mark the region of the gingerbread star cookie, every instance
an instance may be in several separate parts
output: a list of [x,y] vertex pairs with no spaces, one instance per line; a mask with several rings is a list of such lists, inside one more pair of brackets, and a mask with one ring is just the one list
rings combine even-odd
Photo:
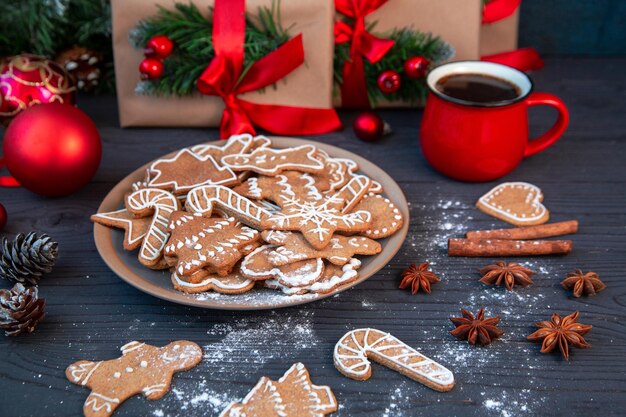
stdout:
[[321,417],[337,411],[338,405],[335,397],[330,387],[313,385],[306,367],[301,363],[295,363],[277,382],[263,376],[255,386],[241,402],[232,403],[221,413],[219,417],[311,417]]
[[449,370],[388,333],[373,328],[363,328],[350,331],[343,336],[336,344],[333,357],[335,366],[343,375],[356,380],[366,380],[370,378],[372,372],[370,360],[375,361],[408,377],[425,385],[432,389],[443,392],[451,390],[455,384],[453,373]]
[[298,147],[281,149],[263,148],[259,148],[248,154],[229,155],[222,157],[222,163],[234,171],[252,171],[263,175],[272,176],[278,175],[285,170],[290,170],[313,173],[323,171],[324,165],[319,159],[315,158],[316,148],[312,145],[303,145]]
[[367,190],[371,183],[369,179],[363,176],[355,176],[343,188],[330,198],[321,202],[313,201],[303,201],[297,198],[284,202],[280,212],[273,214],[261,222],[261,226],[265,229],[288,231],[300,231],[311,246],[319,250],[324,249],[328,244],[336,231],[349,233],[365,231],[371,226],[371,214],[363,210],[345,214],[348,210],[356,204]]
[[327,260],[335,265],[342,266],[349,262],[354,255],[374,255],[378,253],[382,250],[381,245],[377,242],[366,237],[358,236],[349,236],[335,235],[331,238],[330,243],[323,250],[318,250],[310,246],[302,234],[289,232],[275,231],[266,231],[262,233],[262,237],[266,242],[279,246],[268,253],[268,259],[272,264],[277,266],[286,265],[296,261],[321,258]]
[[66,370],[66,377],[72,383],[90,388],[91,392],[85,401],[83,409],[85,417],[109,417],[122,402],[135,395],[141,394],[150,400],[155,400],[164,396],[169,390],[174,373],[191,369],[202,360],[202,350],[197,344],[187,341],[179,341],[173,342],[163,347],[158,347],[139,342],[133,341],[121,347],[122,356],[116,359],[95,362],[82,360],[70,365]]
[[543,224],[549,220],[549,212],[545,206],[541,203],[543,199],[543,193],[539,188],[531,184],[523,182],[507,182],[496,186],[487,193],[480,197],[476,205],[478,209],[492,216],[518,226],[523,226]]
[[209,154],[204,156],[200,156],[188,149],[181,149],[174,157],[160,159],[153,162],[148,169],[149,177],[148,186],[167,190],[172,192],[177,195],[185,194],[192,189],[198,186],[205,185],[233,185],[238,183],[238,178],[231,169],[222,166],[218,164],[214,157]]
[[175,264],[175,271],[180,276],[188,276],[208,266],[218,269],[230,268],[243,256],[242,252],[246,246],[257,241],[260,234],[255,230],[240,224],[233,218],[206,218],[199,214],[192,214],[184,212],[176,212],[171,215],[169,227],[171,236],[164,250],[164,255]]
[[106,226],[125,230],[123,245],[125,250],[133,250],[140,246],[150,227],[152,219],[148,217],[137,218],[125,209],[108,212],[95,214],[90,217],[91,221]]

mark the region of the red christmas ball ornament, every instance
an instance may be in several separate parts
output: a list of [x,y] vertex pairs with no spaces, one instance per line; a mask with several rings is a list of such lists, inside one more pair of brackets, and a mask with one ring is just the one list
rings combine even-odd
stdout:
[[416,79],[420,78],[424,78],[427,74],[430,61],[422,56],[415,56],[407,59],[404,64],[404,71],[407,77]]
[[381,91],[386,94],[390,94],[398,91],[401,85],[401,78],[399,74],[395,71],[391,70],[384,71],[378,76],[377,81],[378,86]]
[[58,64],[45,58],[33,55],[23,54],[0,60],[0,122],[6,124],[19,113],[32,105],[44,103],[54,103],[75,104],[75,87],[69,74]]
[[145,55],[149,57],[154,57],[162,59],[169,57],[174,47],[172,40],[166,35],[156,35],[149,40],[144,51]]
[[101,140],[96,126],[88,116],[76,107],[54,103],[34,106],[22,112],[15,117],[5,132],[3,144],[3,155],[9,172],[24,188],[44,196],[63,196],[71,194],[86,184],[94,175],[100,163],[101,157]]
[[142,60],[139,66],[139,70],[141,74],[141,78],[145,80],[152,80],[158,78],[162,75],[163,71],[163,64],[160,59],[155,58],[151,58],[149,57]]
[[378,114],[371,112],[363,112],[357,116],[353,123],[353,129],[357,137],[362,140],[368,142],[372,142],[377,141],[387,134],[391,131],[388,124],[384,122]]
[[7,213],[5,208],[0,202],[0,230],[1,232],[4,228],[7,222]]

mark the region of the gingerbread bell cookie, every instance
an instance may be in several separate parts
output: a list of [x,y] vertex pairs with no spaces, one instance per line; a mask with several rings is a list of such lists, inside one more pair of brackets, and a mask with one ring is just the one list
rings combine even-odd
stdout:
[[350,331],[342,337],[336,345],[334,351],[334,365],[343,375],[356,380],[366,380],[370,378],[372,373],[370,360],[377,362],[435,390],[444,392],[452,389],[455,384],[453,373],[448,369],[422,354],[390,334],[376,329],[364,328]]
[[66,377],[70,382],[92,389],[83,406],[84,417],[108,417],[123,402],[134,395],[141,394],[150,400],[160,399],[167,393],[170,387],[174,373],[189,370],[198,364],[202,358],[202,350],[197,344],[187,341],[179,341],[173,342],[163,347],[156,347],[141,342],[133,341],[121,347],[122,356],[116,359],[95,362],[83,360],[70,365],[66,370]]
[[357,163],[349,159],[333,157],[323,150],[311,144],[287,148],[275,148],[267,137],[243,134],[233,136],[223,142],[205,143],[185,148],[169,157],[159,159],[150,164],[145,177],[134,183],[125,198],[125,207],[115,211],[95,214],[91,221],[125,231],[123,245],[125,250],[138,250],[139,263],[153,269],[170,269],[172,288],[188,294],[212,292],[228,295],[248,293],[245,297],[253,297],[258,292],[276,290],[287,296],[302,294],[325,294],[345,288],[358,278],[362,258],[383,252],[384,239],[396,233],[406,221],[398,208],[384,193],[381,183],[360,172]]
[[221,413],[219,417],[273,417],[277,416],[284,417],[322,417],[338,410],[337,401],[330,387],[314,385],[311,380],[309,373],[302,363],[295,363],[277,382],[263,376],[241,402],[232,403]]
[[495,187],[481,197],[476,204],[477,208],[486,213],[492,216],[518,226],[526,226],[542,224],[549,220],[549,210],[542,204],[543,198],[543,193],[539,188],[531,184],[523,182],[506,182]]

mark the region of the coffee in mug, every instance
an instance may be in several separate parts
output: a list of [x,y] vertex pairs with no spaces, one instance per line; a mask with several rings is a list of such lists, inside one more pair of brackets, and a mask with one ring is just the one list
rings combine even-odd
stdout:
[[518,86],[504,79],[483,74],[470,73],[466,74],[453,74],[443,77],[437,81],[435,88],[443,94],[456,99],[472,103],[479,103],[502,102],[512,100],[520,96],[521,90]]

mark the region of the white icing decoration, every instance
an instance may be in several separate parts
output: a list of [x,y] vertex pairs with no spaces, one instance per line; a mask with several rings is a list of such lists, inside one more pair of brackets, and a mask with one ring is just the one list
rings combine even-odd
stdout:
[[84,377],[81,382],[81,385],[85,386],[89,379],[95,370],[100,366],[101,362],[91,362],[85,363],[79,365],[78,367],[74,366],[71,372],[72,377],[74,380],[74,382],[78,382]]
[[[105,409],[108,413],[112,412],[112,404],[119,404],[120,402],[118,398],[111,398],[95,392],[92,392],[88,397],[85,403],[85,406],[91,406],[92,410],[97,412],[103,409]],[[99,403],[100,399],[103,402]]]
[[[378,358],[392,363],[394,367],[404,369],[407,375],[414,379],[426,379],[436,385],[446,387],[454,384],[454,377],[451,371],[412,348],[393,336],[376,329],[364,328],[350,331],[341,338],[334,347],[334,363],[341,371],[345,375],[358,380],[370,372],[371,366],[367,355],[371,354]],[[403,349],[400,355],[391,356],[384,352],[397,349]],[[356,334],[363,335],[362,343],[358,341]],[[375,336],[374,342],[368,341],[371,334]],[[346,365],[350,361],[357,361],[350,365]]]
[[124,355],[132,351],[140,348],[146,344],[141,342],[135,341],[133,341],[123,345],[120,349]]
[[266,287],[280,290],[287,295],[294,295],[299,294],[303,291],[318,293],[325,293],[330,291],[335,288],[353,280],[358,274],[357,269],[360,267],[361,263],[358,259],[353,258],[342,267],[342,275],[333,275],[332,277],[323,279],[310,285],[299,287],[290,287],[283,285],[275,279],[271,279],[264,281]]
[[239,284],[228,285],[221,281],[220,282],[220,277],[209,277],[198,283],[191,283],[181,280],[179,276],[174,272],[172,275],[173,278],[179,286],[183,287],[194,288],[202,287],[211,284],[221,289],[228,290],[240,290],[248,287],[252,281],[247,279],[243,281]]

